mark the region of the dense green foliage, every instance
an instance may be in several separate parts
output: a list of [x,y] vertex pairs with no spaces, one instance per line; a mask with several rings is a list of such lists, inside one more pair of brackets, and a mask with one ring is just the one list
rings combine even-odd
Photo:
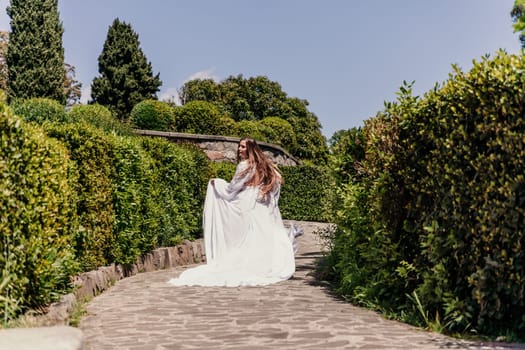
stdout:
[[75,248],[78,258],[83,270],[87,270],[106,265],[111,261],[111,252],[112,236],[115,217],[114,207],[111,200],[115,185],[111,182],[113,169],[114,148],[111,141],[105,133],[84,123],[76,124],[46,124],[46,130],[48,135],[63,142],[69,150],[69,159],[74,162],[77,175],[77,179],[74,184],[78,197],[75,208],[81,228],[75,238]]
[[[267,77],[261,76],[246,79],[241,75],[236,77],[231,76],[221,82],[217,83],[210,79],[189,81],[181,89],[180,94],[182,103],[186,104],[193,101],[204,101],[215,104],[222,115],[227,115],[238,122],[245,121],[261,121],[268,117],[279,117],[290,124],[295,135],[295,140],[292,138],[285,147],[298,158],[315,160],[324,162],[327,155],[326,140],[321,132],[321,126],[316,116],[307,109],[308,101],[296,98],[288,97],[277,82],[270,81]],[[263,129],[268,129],[269,123],[264,122],[262,126],[249,123],[241,123],[239,133],[243,134],[245,130],[255,129],[251,132],[259,133],[258,137],[250,135],[262,141],[273,142],[272,138],[277,138],[278,143],[284,140],[279,140],[281,129],[287,127],[279,125],[278,130],[273,130],[274,134],[267,135]]]
[[[335,183],[330,171],[322,167],[307,165],[299,166],[281,166],[279,167],[284,179],[284,183],[281,188],[279,207],[283,218],[291,220],[300,220],[324,222],[330,222],[333,218],[334,191]],[[235,171],[235,164],[224,162],[213,163],[213,177],[222,178],[229,182]]]
[[37,306],[56,300],[60,294],[70,289],[69,278],[76,270],[72,246],[73,235],[78,227],[74,207],[76,194],[69,181],[71,171],[65,148],[56,141],[46,138],[42,130],[27,124],[13,114],[4,104],[0,104],[0,199],[0,231],[2,237],[0,241],[0,314],[4,320],[16,315],[26,307]]
[[[201,231],[201,216],[206,186],[211,170],[205,154],[197,148],[177,145],[164,140],[109,133],[89,122],[97,119],[108,110],[96,105],[76,109],[70,117],[75,119],[75,123],[53,122],[56,118],[52,116],[35,115],[37,120],[42,121],[43,129],[24,122],[0,104],[1,139],[3,143],[0,154],[0,224],[2,231],[0,266],[0,314],[4,323],[26,309],[47,304],[71,288],[71,276],[76,272],[89,270],[112,263],[132,264],[141,255],[160,245],[172,245],[198,236]],[[92,116],[82,116],[83,110]]]
[[16,115],[23,117],[26,121],[35,122],[39,124],[45,121],[49,121],[64,122],[68,120],[68,117],[65,110],[65,107],[56,101],[48,98],[31,98],[29,99],[16,99],[11,102],[10,105],[13,109]]
[[153,181],[155,185],[147,195],[151,196],[154,204],[159,207],[157,211],[158,224],[156,227],[159,245],[168,246],[180,243],[181,239],[195,237],[201,233],[202,213],[207,183],[212,173],[209,162],[205,154],[199,149],[190,145],[179,146],[161,139],[153,138],[142,139],[143,147],[149,154],[153,170]]
[[288,150],[296,149],[297,145],[297,139],[295,133],[291,124],[287,121],[281,118],[277,117],[267,117],[261,120],[260,119],[260,124],[271,130],[271,134],[266,136],[266,141],[272,143],[277,144]]
[[331,173],[326,168],[312,165],[300,165],[298,166],[284,166],[280,167],[285,182],[282,186],[280,201],[280,210],[283,218],[295,220],[300,220],[324,222],[331,222],[333,218],[333,213],[334,193],[335,183]]
[[91,87],[92,101],[105,106],[112,110],[119,119],[124,120],[128,118],[131,111],[136,104],[147,99],[156,99],[156,95],[162,83],[158,74],[153,76],[152,66],[147,60],[145,55],[140,47],[138,36],[133,30],[130,24],[120,21],[117,17],[109,28],[103,49],[98,59],[100,76],[94,78]]
[[132,127],[139,129],[167,131],[171,129],[175,123],[175,113],[173,108],[168,103],[156,100],[144,100],[135,105],[132,110],[130,116],[130,123]]
[[217,130],[221,128],[221,115],[219,109],[214,104],[203,101],[192,101],[179,108],[176,109],[176,125],[175,130],[182,132],[198,134],[210,134],[212,135],[217,134]]
[[6,58],[6,62],[8,69],[8,99],[42,97],[49,98],[65,104],[66,100],[64,85],[66,74],[64,66],[64,50],[62,44],[63,28],[59,18],[58,7],[58,0],[12,0],[6,11],[11,19],[11,31],[9,39],[9,47]]
[[354,180],[358,179],[363,171],[359,166],[360,162],[364,160],[365,154],[364,141],[365,143],[363,132],[361,128],[352,128],[347,130],[340,130],[335,132],[329,140],[329,164],[334,173],[339,184],[343,184],[348,182],[353,179]]
[[132,135],[133,132],[129,125],[118,120],[108,108],[96,103],[94,104],[86,105],[78,104],[72,107],[67,113],[67,120],[74,123],[79,122],[84,122],[101,129],[107,133],[125,135]]
[[517,336],[525,331],[525,257],[523,250],[525,239],[525,127],[524,113],[525,58],[500,52],[491,59],[484,57],[467,74],[455,67],[448,81],[429,92],[422,98],[412,96],[410,85],[402,87],[397,102],[386,105],[385,111],[367,121],[363,130],[365,158],[353,163],[363,174],[357,177],[346,171],[351,180],[341,190],[342,208],[339,212],[340,229],[333,237],[332,261],[339,290],[355,302],[375,307],[413,321],[419,316],[421,323],[439,330],[454,332],[472,331],[483,334]]
[[75,162],[78,173],[78,179],[76,183],[79,200],[76,207],[82,229],[76,237],[76,248],[83,270],[89,270],[112,262],[125,263],[134,262],[139,255],[149,251],[156,246],[173,244],[198,235],[201,228],[199,219],[207,179],[202,178],[209,173],[207,160],[202,152],[179,146],[164,140],[124,136],[110,135],[85,123],[77,123],[63,125],[51,124],[46,126],[49,135],[64,142],[70,151],[70,159]]

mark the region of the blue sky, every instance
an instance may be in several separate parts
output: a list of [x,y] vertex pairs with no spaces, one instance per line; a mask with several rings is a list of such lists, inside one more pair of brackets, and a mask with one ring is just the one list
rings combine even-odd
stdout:
[[[98,57],[101,53],[109,25],[117,18],[130,24],[139,36],[141,47],[163,82],[159,96],[162,100],[173,97],[185,81],[199,77],[221,80],[231,75],[264,76],[279,83],[289,96],[309,100],[309,110],[317,115],[323,127],[323,134],[329,138],[334,131],[362,125],[364,121],[383,109],[383,101],[394,101],[396,92],[403,81],[415,81],[415,94],[422,94],[448,78],[453,62],[465,70],[471,67],[473,59],[479,60],[484,54],[491,54],[501,48],[510,53],[518,53],[520,49],[518,35],[513,32],[509,14],[514,0],[325,0],[148,0],[59,0],[59,9],[65,32],[63,38],[66,62],[76,67],[76,78],[83,83],[83,101],[90,98],[89,88],[94,77],[98,75]],[[9,0],[0,0],[0,30],[8,30],[10,18],[4,12]]]

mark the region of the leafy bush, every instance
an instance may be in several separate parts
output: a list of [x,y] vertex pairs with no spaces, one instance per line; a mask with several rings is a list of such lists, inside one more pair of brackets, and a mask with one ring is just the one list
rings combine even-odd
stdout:
[[49,303],[71,288],[69,277],[76,271],[72,246],[72,234],[76,229],[76,217],[72,205],[75,201],[75,195],[68,178],[70,166],[66,149],[56,141],[47,138],[41,129],[23,122],[4,104],[0,104],[0,199],[0,231],[2,235],[0,242],[0,265],[2,269],[0,279],[0,316],[5,320],[15,316],[26,308]]
[[205,154],[201,150],[191,146],[180,146],[161,139],[153,138],[143,138],[143,146],[150,156],[152,165],[154,169],[152,186],[148,193],[153,199],[154,203],[158,206],[156,210],[158,222],[158,243],[163,246],[177,244],[183,239],[195,237],[201,233],[203,204],[208,180],[211,176],[211,170]]
[[149,99],[140,102],[134,106],[130,114],[130,122],[132,126],[139,129],[154,130],[166,131],[171,129],[175,122],[175,116],[173,108],[168,103],[156,100]]
[[[283,218],[293,220],[302,220],[328,222],[333,219],[334,182],[330,172],[325,168],[308,165],[300,166],[283,166],[279,167],[285,181],[281,189],[281,195],[279,203],[280,210]],[[234,174],[236,165],[228,162],[216,162],[212,164],[213,172],[212,177],[222,178],[229,182]]]
[[223,161],[221,162],[211,162],[212,173],[212,177],[215,178],[220,178],[224,179],[229,182],[233,177],[236,169],[236,164],[228,162]]
[[111,261],[126,264],[134,263],[141,253],[150,251],[158,245],[157,237],[159,226],[156,216],[159,208],[154,205],[157,200],[153,176],[152,159],[142,148],[140,139],[133,137],[118,137],[113,140],[114,168],[111,179],[113,184],[112,199],[113,208],[115,213],[111,253]]
[[114,208],[111,200],[114,187],[112,180],[114,149],[112,139],[102,131],[85,123],[77,123],[73,124],[49,124],[45,125],[48,135],[63,142],[69,150],[69,158],[74,162],[78,177],[74,187],[78,195],[78,199],[76,203],[76,212],[78,216],[81,229],[75,238],[75,249],[82,269],[86,271],[111,262],[111,249],[115,216]]
[[482,334],[519,336],[525,329],[525,255],[522,248],[525,243],[525,137],[524,105],[522,99],[525,82],[525,58],[500,52],[492,59],[485,57],[466,74],[455,67],[448,81],[426,94],[422,99],[412,96],[410,86],[402,86],[397,103],[388,103],[384,112],[366,122],[364,130],[365,158],[358,165],[366,172],[342,188],[341,197],[344,203],[339,218],[341,230],[334,236],[333,262],[340,291],[354,301],[395,313],[416,323],[451,332],[470,330]]
[[222,126],[221,127],[220,113],[218,107],[211,103],[203,101],[192,101],[179,108],[176,109],[176,131],[189,133],[217,135],[216,130],[220,130]]
[[65,107],[55,100],[44,98],[31,98],[29,99],[16,99],[11,102],[11,105],[16,115],[23,117],[25,121],[35,122],[40,124],[46,121],[67,122],[68,120]]
[[110,110],[106,107],[95,103],[90,105],[76,104],[67,112],[69,122],[84,122],[101,129],[107,133],[114,133],[122,135],[130,135],[133,133],[130,127],[116,118]]
[[238,135],[238,126],[234,119],[230,117],[226,116],[220,116],[219,118],[219,122],[214,132],[215,135],[230,136],[234,136]]
[[282,187],[279,205],[282,216],[287,219],[326,222],[331,222],[333,215],[333,209],[334,191],[335,183],[330,172],[326,168],[310,165],[301,165],[297,166],[287,166],[279,167],[282,173],[285,181]]
[[238,134],[237,136],[242,138],[247,137],[255,139],[256,141],[260,141],[267,142],[267,136],[273,134],[273,130],[261,124],[257,121],[253,120],[242,120],[237,122],[237,126]]
[[272,135],[267,135],[268,142],[280,145],[286,149],[289,150],[295,149],[297,146],[297,141],[295,133],[291,124],[287,121],[278,117],[267,117],[259,121],[259,123],[273,131]]
[[404,178],[409,196],[407,215],[414,218],[410,228],[420,236],[421,252],[428,267],[423,273],[424,280],[417,291],[425,306],[442,314],[454,329],[472,327],[481,332],[491,334],[512,330],[518,334],[525,334],[525,254],[522,248],[525,243],[525,223],[524,219],[525,199],[525,106],[522,100],[525,77],[525,60],[523,56],[508,55],[500,51],[492,60],[487,57],[475,63],[469,73],[463,73],[457,68],[441,89],[430,92],[420,104],[417,115],[413,115],[404,122],[401,129],[402,147],[408,151],[401,160],[413,170],[403,169],[399,174]]

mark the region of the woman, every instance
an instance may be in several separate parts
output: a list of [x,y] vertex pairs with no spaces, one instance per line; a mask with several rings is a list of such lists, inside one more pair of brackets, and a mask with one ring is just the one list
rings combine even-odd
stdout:
[[208,185],[204,208],[203,228],[207,264],[184,271],[179,277],[168,281],[173,285],[228,286],[265,285],[288,279],[293,275],[295,268],[293,240],[295,235],[288,232],[283,225],[278,205],[282,177],[271,161],[267,158],[254,140],[249,138],[242,138],[239,143],[237,158],[238,163],[234,177],[230,183],[222,179],[211,179]]

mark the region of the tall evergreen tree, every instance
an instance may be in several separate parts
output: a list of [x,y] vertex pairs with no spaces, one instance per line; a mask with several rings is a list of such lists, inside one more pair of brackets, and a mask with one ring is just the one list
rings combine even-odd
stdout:
[[8,69],[8,98],[17,98],[46,97],[65,103],[64,82],[65,73],[64,66],[64,49],[62,43],[63,27],[59,18],[58,5],[58,0],[11,0],[7,12],[11,19],[11,31],[6,61]]
[[98,59],[100,76],[93,79],[91,87],[92,102],[106,106],[115,112],[120,119],[127,119],[134,105],[146,99],[157,99],[156,94],[159,90],[162,83],[158,74],[153,76],[152,67],[140,47],[138,36],[133,30],[130,24],[125,23],[116,18],[109,28],[103,50]]

